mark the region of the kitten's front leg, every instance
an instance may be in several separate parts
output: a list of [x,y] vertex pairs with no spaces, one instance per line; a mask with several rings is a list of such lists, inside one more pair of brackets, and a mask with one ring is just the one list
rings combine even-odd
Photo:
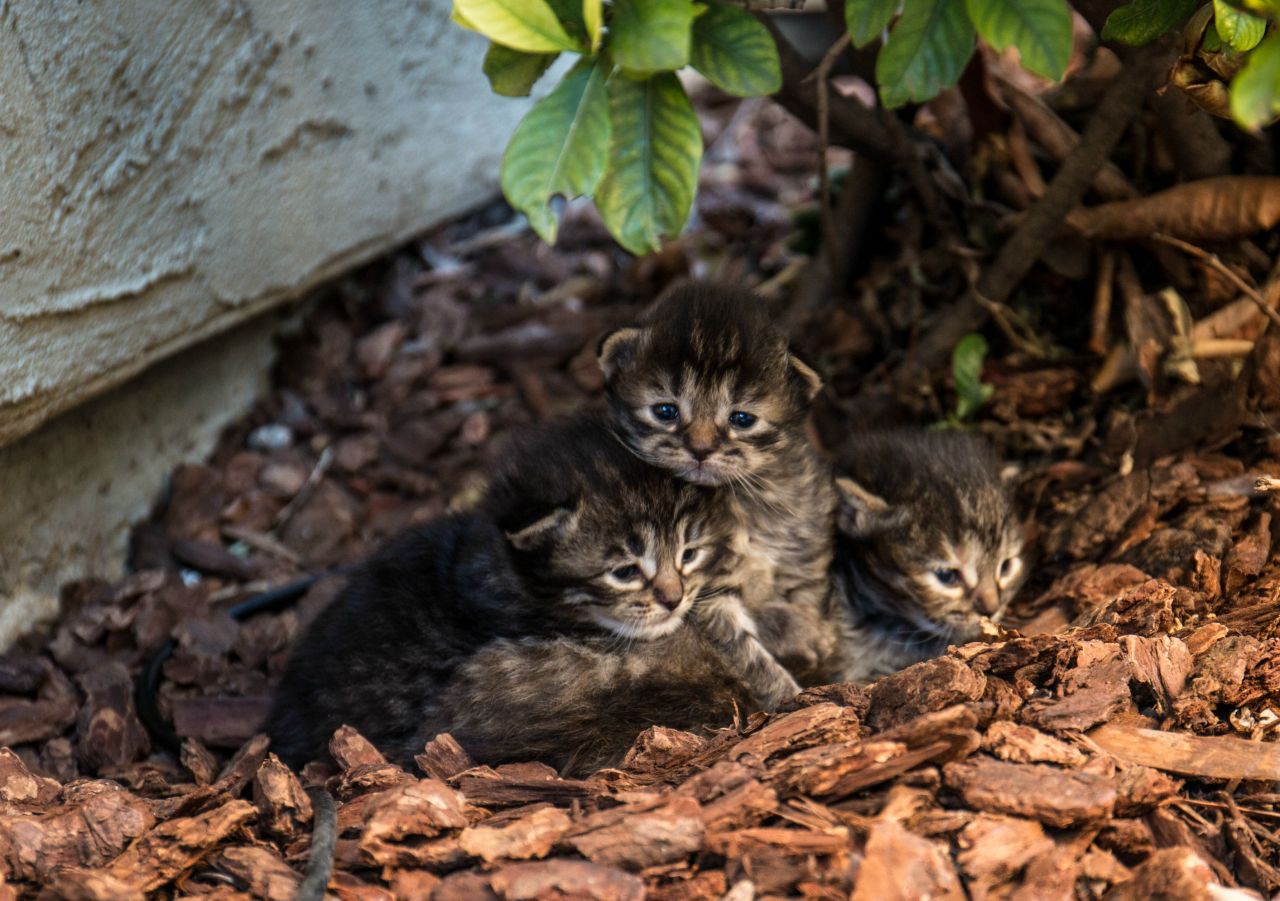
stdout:
[[756,634],[756,624],[739,597],[734,591],[697,601],[694,608],[696,620],[707,637],[718,649],[733,672],[745,682],[758,704],[765,710],[772,710],[799,693],[800,687],[794,678],[759,641]]

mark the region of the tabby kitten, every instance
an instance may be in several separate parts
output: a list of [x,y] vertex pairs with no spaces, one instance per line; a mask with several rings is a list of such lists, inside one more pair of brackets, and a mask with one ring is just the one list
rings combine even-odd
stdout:
[[942,653],[950,643],[961,643],[980,637],[984,619],[999,621],[1024,578],[1022,525],[999,471],[999,461],[989,445],[977,437],[960,433],[905,430],[857,435],[837,455],[839,503],[835,574],[836,591],[847,601],[845,680],[868,679]]
[[440,732],[449,731],[475,758],[489,764],[536,759],[574,777],[619,764],[639,732],[656,724],[693,732],[703,727],[730,724],[735,713],[747,714],[760,709],[753,692],[700,630],[685,627],[659,639],[620,648],[616,642],[599,638],[496,640],[465,661],[427,707],[416,741],[418,746]]
[[[835,499],[828,468],[812,449],[803,430],[811,403],[822,385],[819,375],[789,352],[784,335],[771,324],[763,301],[745,290],[712,284],[684,283],[670,290],[637,326],[614,331],[601,342],[600,357],[612,420],[618,435],[637,456],[693,484],[722,486],[741,527],[736,548],[745,560],[726,591],[698,605],[699,619],[713,636],[726,643],[741,635],[742,660],[765,670],[769,654],[804,682],[822,681],[837,640],[829,622],[831,549]],[[779,667],[772,695],[779,701],[799,690],[795,680]]]
[[424,712],[461,664],[491,641],[570,636],[653,640],[678,630],[697,596],[734,560],[728,545],[734,523],[708,490],[673,480],[627,453],[597,418],[585,416],[533,431],[522,440],[478,511],[450,516],[406,533],[353,573],[343,593],[318,617],[296,648],[273,702],[267,728],[277,754],[295,765],[322,755],[334,728],[351,724],[393,758],[406,763],[422,749]]

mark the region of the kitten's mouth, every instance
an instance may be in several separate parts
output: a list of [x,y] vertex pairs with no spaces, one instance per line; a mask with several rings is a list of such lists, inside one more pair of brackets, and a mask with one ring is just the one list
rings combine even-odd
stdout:
[[646,641],[664,637],[682,626],[689,604],[683,603],[671,611],[647,611],[645,614],[620,618],[602,610],[591,610],[589,616],[596,624],[623,638]]
[[684,468],[678,473],[680,478],[695,484],[711,486],[722,484],[728,480],[728,476],[721,464],[710,461],[694,461],[687,458],[682,461]]

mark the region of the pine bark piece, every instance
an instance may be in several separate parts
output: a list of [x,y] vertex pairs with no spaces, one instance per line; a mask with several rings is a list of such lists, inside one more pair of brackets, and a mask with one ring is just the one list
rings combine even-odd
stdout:
[[540,808],[513,820],[495,825],[487,821],[464,829],[459,836],[459,844],[465,852],[488,863],[501,859],[523,860],[545,857],[560,839],[572,827],[572,822],[564,811],[549,806]]
[[866,722],[873,730],[880,730],[903,724],[922,714],[938,711],[953,705],[982,698],[985,687],[985,677],[952,657],[942,657],[916,664],[875,682],[870,689],[871,703]]
[[217,761],[209,750],[196,739],[189,738],[183,741],[180,751],[180,761],[192,775],[198,785],[209,785],[214,781],[217,775],[218,767]]
[[1085,763],[1087,757],[1079,749],[1070,744],[1031,727],[1007,721],[997,721],[990,725],[983,739],[982,747],[1002,760],[1015,763],[1051,763],[1074,768]]
[[1158,851],[1134,871],[1132,881],[1116,887],[1105,896],[1106,901],[1147,901],[1154,898],[1175,898],[1184,901],[1247,901],[1262,898],[1257,893],[1244,889],[1227,889],[1222,887],[1209,864],[1189,848],[1177,847]]
[[466,797],[470,803],[488,807],[505,807],[540,802],[564,805],[576,800],[583,800],[602,794],[604,789],[593,782],[558,778],[552,770],[545,776],[516,775],[507,767],[497,769],[481,766],[462,773],[450,780]]
[[975,898],[986,898],[992,889],[1011,880],[1033,860],[1054,851],[1055,844],[1036,820],[1002,815],[980,814],[962,830],[957,840],[960,849],[957,860],[969,881],[970,890]]
[[441,733],[427,743],[422,754],[417,755],[415,759],[421,771],[428,776],[444,781],[478,765],[449,733]]
[[144,834],[101,871],[67,870],[66,877],[70,886],[103,874],[142,892],[152,892],[167,884],[206,856],[229,835],[257,815],[252,805],[244,801],[231,801],[221,807],[195,817],[173,819],[159,825]]
[[399,786],[369,797],[366,807],[363,832],[359,840],[359,850],[376,865],[392,869],[419,866],[436,855],[432,849],[424,847],[425,841],[468,826],[463,800],[457,792],[438,780],[426,779]]
[[256,897],[268,901],[293,901],[302,878],[274,851],[262,846],[242,846],[226,848],[218,855],[217,862],[218,868],[232,875]]
[[61,791],[61,785],[55,780],[33,774],[19,756],[11,748],[0,748],[0,801],[17,805],[36,805],[43,808],[52,803]]
[[67,697],[58,697],[53,699],[30,701],[24,700],[0,702],[0,746],[14,746],[34,742],[41,742],[57,736],[76,720],[79,709],[75,699]]
[[566,838],[567,842],[592,862],[634,870],[673,862],[701,849],[705,830],[700,807],[691,797],[670,796],[658,806],[651,804],[629,805],[587,815]]
[[55,808],[34,813],[0,813],[0,868],[13,878],[25,881],[44,881],[61,868],[100,866],[118,855],[134,840],[153,827],[155,819],[148,804],[115,783],[106,780],[80,783],[66,790],[62,804]]
[[41,897],[50,901],[122,901],[146,901],[145,893],[127,880],[102,871],[69,870],[56,875]]
[[729,753],[729,759],[761,766],[771,758],[800,749],[836,742],[856,741],[862,730],[855,712],[828,702],[802,708],[793,712],[772,718],[766,725],[734,746]]
[[1147,686],[1155,698],[1160,712],[1167,712],[1186,687],[1189,674],[1194,665],[1194,659],[1187,647],[1181,640],[1167,635],[1161,635],[1149,638],[1127,634],[1120,639],[1134,680]]
[[1128,684],[1130,672],[1128,661],[1118,658],[1076,669],[1075,676],[1076,691],[1061,698],[1031,702],[1024,710],[1023,718],[1033,725],[1051,731],[1080,731],[1110,720],[1120,713],[1133,710],[1132,698]]
[[305,825],[311,821],[313,813],[311,802],[296,775],[273,754],[268,754],[259,767],[255,776],[253,792],[254,801],[259,813],[259,827],[265,835],[285,842],[293,840],[305,831]]
[[1063,770],[1043,764],[1014,764],[983,757],[945,765],[944,774],[947,785],[960,794],[967,805],[978,810],[1032,818],[1052,827],[1063,828],[1101,821],[1112,815],[1118,797],[1114,778],[1077,770]]
[[1255,742],[1228,736],[1202,736],[1149,729],[1113,722],[1089,732],[1089,739],[1122,762],[1143,765],[1184,775],[1211,778],[1280,781],[1280,744]]
[[385,756],[370,742],[351,727],[343,725],[336,730],[329,744],[330,754],[345,772],[361,766],[373,766],[387,763]]
[[510,864],[496,870],[489,878],[488,882],[497,896],[508,901],[528,901],[545,898],[578,898],[593,901],[641,901],[646,896],[642,879],[615,868],[594,863],[569,859],[553,859],[545,861]]
[[828,855],[850,851],[851,841],[847,834],[836,832],[821,832],[781,827],[758,827],[727,832],[709,833],[706,837],[706,850],[731,858],[737,858],[760,851],[771,851],[787,856]]
[[947,852],[941,845],[911,833],[895,822],[886,820],[875,823],[869,830],[863,859],[858,869],[851,901],[914,901],[923,897],[940,901],[964,901],[966,896]]

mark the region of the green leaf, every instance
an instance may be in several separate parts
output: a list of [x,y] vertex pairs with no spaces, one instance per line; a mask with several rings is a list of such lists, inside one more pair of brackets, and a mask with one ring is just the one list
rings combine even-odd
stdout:
[[967,0],[967,11],[979,35],[997,51],[1012,46],[1017,47],[1023,67],[1055,81],[1061,78],[1069,61],[1073,42],[1072,15],[1064,0]]
[[603,0],[583,0],[582,8],[584,24],[590,43],[593,52],[599,49],[602,36],[603,12]]
[[903,0],[847,0],[844,5],[847,31],[855,47],[861,48],[881,36]]
[[771,94],[781,88],[781,72],[777,47],[767,28],[744,9],[714,4],[694,21],[691,61],[694,68],[727,93],[743,97]]
[[1251,52],[1244,67],[1231,83],[1230,94],[1230,105],[1233,118],[1244,127],[1254,129],[1264,126],[1280,114],[1280,31],[1269,36]]
[[1246,52],[1252,49],[1262,41],[1267,29],[1267,19],[1238,10],[1222,0],[1213,0],[1215,24],[1218,33],[1227,44],[1239,52]]
[[610,50],[616,63],[631,74],[640,75],[661,71],[675,71],[689,62],[692,24],[696,10],[691,0],[615,0],[610,30]]
[[953,349],[952,366],[957,396],[955,418],[962,421],[969,418],[987,402],[994,392],[994,387],[981,381],[982,370],[988,350],[988,343],[980,333],[970,333],[960,340]]
[[533,86],[559,54],[531,54],[516,50],[491,42],[483,63],[483,71],[488,78],[493,91],[501,96],[518,97],[528,96]]
[[608,82],[612,137],[608,169],[596,192],[596,204],[606,226],[623,247],[637,255],[660,249],[662,236],[678,235],[687,220],[696,189],[702,150],[701,132],[694,109],[676,75],[664,73],[640,82],[616,76]]
[[609,103],[605,85],[611,65],[603,59],[582,59],[548,95],[537,102],[519,123],[504,154],[501,172],[502,189],[509,202],[526,215],[535,231],[547,242],[554,243],[558,222],[548,203],[556,194],[569,198],[592,193],[604,173],[610,141]]
[[567,33],[546,0],[454,0],[453,19],[484,35],[494,42],[514,49],[534,53],[542,53],[580,49]]
[[1102,40],[1114,40],[1124,44],[1139,46],[1148,43],[1164,34],[1183,20],[1195,9],[1198,0],[1134,0],[1128,4],[1113,11],[1107,19],[1102,32]]
[[910,0],[877,57],[876,78],[884,105],[889,108],[900,106],[910,101],[924,102],[957,81],[973,50],[975,33],[965,8],[965,0]]

